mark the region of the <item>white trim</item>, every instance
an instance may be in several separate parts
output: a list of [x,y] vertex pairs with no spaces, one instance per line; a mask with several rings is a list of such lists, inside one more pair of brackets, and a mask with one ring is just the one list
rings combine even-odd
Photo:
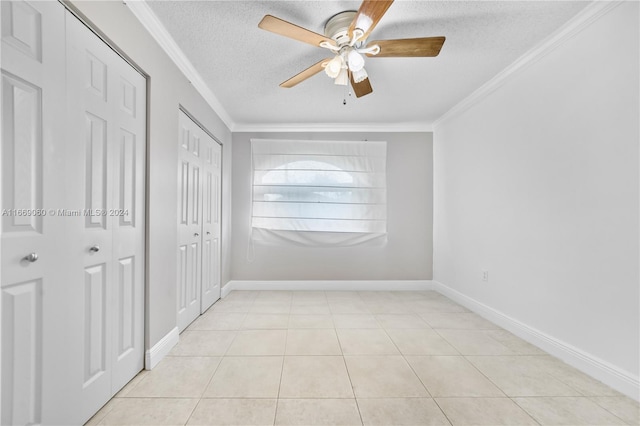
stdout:
[[150,370],[154,368],[170,351],[179,341],[179,331],[178,327],[175,327],[151,348],[145,352],[145,369]]
[[274,124],[270,123],[260,124],[236,123],[233,132],[332,132],[431,132],[433,128],[430,123],[416,122],[409,122],[407,123],[290,123]]
[[229,130],[233,130],[235,123],[221,103],[208,86],[187,57],[149,6],[144,0],[137,0],[133,1],[125,1],[126,5],[140,22],[156,41],[164,51],[176,65],[224,123]]
[[638,377],[629,372],[623,370],[610,363],[584,351],[568,343],[547,334],[455,290],[437,281],[432,281],[435,290],[447,297],[534,345],[548,353],[559,358],[568,364],[597,379],[614,389],[638,401],[640,391],[640,382]]
[[480,102],[486,97],[501,86],[516,74],[534,63],[576,35],[591,24],[624,1],[617,0],[615,1],[594,1],[587,6],[558,30],[521,56],[490,80],[461,101],[434,121],[431,127],[434,129],[445,121],[462,113],[474,105]]
[[433,290],[433,286],[432,281],[428,280],[315,280],[294,280],[274,281],[230,280],[222,289],[223,298],[232,290],[285,290],[308,291],[420,291]]

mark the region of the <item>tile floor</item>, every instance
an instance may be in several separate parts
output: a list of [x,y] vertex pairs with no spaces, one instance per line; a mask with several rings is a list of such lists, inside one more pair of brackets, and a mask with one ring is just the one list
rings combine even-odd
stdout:
[[640,419],[639,404],[585,375],[437,293],[431,292],[337,292],[235,291],[217,303],[181,334],[179,343],[153,371],[140,373],[88,422],[93,425],[478,425],[639,425]]

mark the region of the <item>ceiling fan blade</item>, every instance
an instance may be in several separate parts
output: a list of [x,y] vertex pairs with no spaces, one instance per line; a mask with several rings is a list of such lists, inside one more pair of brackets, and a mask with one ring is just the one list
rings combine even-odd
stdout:
[[372,87],[368,78],[365,79],[359,83],[355,83],[352,75],[350,72],[350,79],[352,87],[357,98],[364,96],[373,92]]
[[358,28],[365,32],[361,40],[365,40],[386,12],[393,2],[393,0],[364,0],[360,7],[349,28],[349,35],[353,37],[353,31]]
[[286,88],[290,88],[296,85],[318,73],[325,68],[321,65],[331,60],[333,58],[328,58],[322,60],[308,68],[299,73],[293,77],[287,80],[280,84],[280,87]]
[[380,51],[377,55],[367,54],[370,57],[434,57],[438,55],[445,41],[445,37],[426,37],[422,38],[402,39],[374,41],[369,43],[370,46],[377,45],[380,47]]
[[310,44],[319,47],[320,43],[326,41],[336,47],[335,41],[320,34],[314,32],[271,15],[265,15],[258,25],[262,29],[290,38]]

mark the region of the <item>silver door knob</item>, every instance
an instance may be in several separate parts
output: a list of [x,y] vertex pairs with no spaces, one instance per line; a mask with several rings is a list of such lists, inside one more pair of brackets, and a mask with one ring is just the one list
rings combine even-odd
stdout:
[[35,253],[31,253],[24,257],[24,261],[25,260],[32,263],[37,261],[38,259],[38,254],[34,252]]
[[194,233],[194,237],[198,237],[199,235],[199,233]]
[[207,231],[206,233],[207,235],[211,235],[211,232]]
[[95,245],[89,248],[90,253],[91,252],[94,252],[95,253],[99,252],[100,248],[99,245]]

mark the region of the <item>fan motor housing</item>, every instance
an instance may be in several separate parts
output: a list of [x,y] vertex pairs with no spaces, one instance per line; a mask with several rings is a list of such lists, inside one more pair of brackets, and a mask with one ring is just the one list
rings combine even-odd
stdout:
[[340,46],[349,43],[350,39],[348,30],[351,23],[357,13],[356,11],[343,11],[329,18],[324,28],[324,32],[326,36],[334,40]]

